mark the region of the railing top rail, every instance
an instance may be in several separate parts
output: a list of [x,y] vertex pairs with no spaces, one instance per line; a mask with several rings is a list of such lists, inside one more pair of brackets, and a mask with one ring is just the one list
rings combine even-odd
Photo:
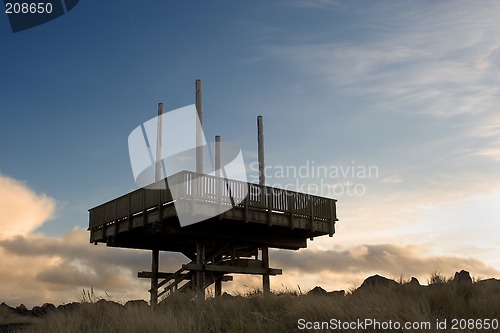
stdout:
[[[248,195],[252,194],[252,189],[264,189],[264,195],[271,194],[273,200],[281,200],[279,206],[271,207],[272,210],[287,212],[293,210],[300,214],[309,214],[309,212],[303,211],[297,211],[300,205],[300,210],[304,210],[310,201],[315,206],[322,206],[323,204],[336,203],[336,199],[319,196],[306,193],[268,186],[262,186],[258,184],[246,182],[239,180],[221,178],[228,188],[232,188],[236,186],[241,188],[248,186]],[[200,175],[195,172],[185,170],[171,176],[151,185],[151,187],[141,188],[123,195],[93,208],[89,209],[92,218],[93,212],[98,212],[99,218],[103,213],[104,207],[110,207],[110,205],[119,202],[125,202],[131,197],[143,191],[142,195],[146,196],[148,191],[170,191],[168,184],[170,183],[171,187],[185,182],[190,182],[198,176],[203,179],[216,181],[219,177],[205,174]],[[146,210],[154,207],[159,204],[164,204],[172,200],[172,196],[168,195],[158,195],[159,202],[154,205],[148,204],[152,207],[142,207]],[[295,198],[294,207],[290,207],[282,201],[283,196]],[[90,221],[91,228],[100,225],[114,221],[103,218],[102,223],[97,221]],[[237,195],[230,190],[226,192],[222,191],[223,200]],[[181,195],[191,195],[194,193],[188,193],[189,186],[181,187]],[[205,189],[206,194],[211,195],[215,195],[218,193],[213,188]],[[248,202],[250,208],[255,205],[250,202]],[[267,203],[263,201],[262,203],[268,208]],[[163,188],[155,187],[161,184]],[[264,207],[256,205],[254,206],[260,208]],[[325,210],[326,214],[330,215],[327,210]],[[118,216],[115,218],[121,218],[124,216]]]
[[[264,188],[273,190],[274,191],[279,191],[284,192],[287,194],[291,194],[295,193],[301,195],[310,196],[313,198],[319,198],[329,200],[336,202],[336,199],[310,194],[281,188],[268,186],[264,186]],[[141,188],[133,191],[94,207],[88,210],[92,210],[108,203],[116,201],[129,196],[136,193],[146,190],[159,190],[157,189],[149,188]],[[262,186],[256,183],[246,182],[240,180],[228,179],[221,178],[225,181],[229,183],[242,184],[247,184],[252,187],[261,188]],[[169,177],[169,179],[174,179],[176,176],[176,180],[183,179],[185,175],[197,175],[197,173],[192,171],[188,171],[184,170],[174,175]],[[163,179],[158,182],[150,185],[153,186],[158,183],[165,183],[166,190],[168,190],[168,183],[167,179]],[[217,177],[203,173],[202,177],[217,179]]]

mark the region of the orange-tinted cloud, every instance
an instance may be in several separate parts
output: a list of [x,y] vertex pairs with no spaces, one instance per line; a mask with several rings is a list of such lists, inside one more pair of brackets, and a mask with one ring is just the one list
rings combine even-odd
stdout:
[[0,239],[14,235],[24,235],[32,231],[54,216],[56,208],[56,201],[44,194],[37,194],[30,189],[24,184],[16,180],[0,174]]
[[[95,246],[89,243],[88,230],[77,227],[60,236],[47,236],[33,231],[55,214],[55,200],[45,195],[36,194],[25,185],[2,175],[0,179],[1,221],[7,221],[0,237],[0,290],[1,300],[15,306],[21,303],[31,306],[51,302],[57,304],[78,301],[82,295],[82,289],[94,288],[101,296],[107,291],[114,299],[123,301],[140,298],[148,299],[149,280],[137,279],[137,271],[150,270],[150,253],[146,251],[109,248],[102,245]],[[469,270],[474,276],[489,277],[499,276],[500,272],[477,259],[454,256],[439,256],[428,254],[417,246],[400,246],[392,244],[356,245],[339,249],[322,248],[315,246],[298,251],[270,251],[271,267],[283,268],[283,276],[272,277],[272,289],[296,289],[298,284],[305,291],[319,284],[326,289],[344,289],[360,284],[367,276],[377,273],[388,277],[417,276],[423,284],[432,272],[438,271],[448,276],[461,269]],[[236,275],[233,283],[224,283],[223,289],[241,292],[261,285],[261,278],[241,275]],[[160,268],[163,272],[174,271],[189,260],[182,255],[173,253],[161,253]]]

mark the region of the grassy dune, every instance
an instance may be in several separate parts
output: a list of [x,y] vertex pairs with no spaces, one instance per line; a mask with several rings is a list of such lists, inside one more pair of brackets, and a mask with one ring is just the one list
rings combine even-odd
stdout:
[[[495,280],[472,283],[458,283],[435,275],[429,286],[423,286],[413,283],[378,283],[370,285],[366,284],[344,296],[340,293],[328,293],[321,291],[304,295],[292,292],[280,293],[264,297],[258,293],[238,296],[225,296],[203,300],[196,300],[191,293],[175,295],[154,308],[144,305],[123,306],[113,302],[103,300],[93,303],[82,303],[77,309],[70,311],[56,311],[48,315],[37,319],[36,323],[22,332],[63,332],[67,333],[80,332],[173,332],[292,332],[309,331],[299,329],[299,319],[303,319],[303,325],[325,322],[331,323],[332,319],[344,322],[355,322],[359,320],[372,319],[380,323],[397,322],[402,325],[406,322],[430,322],[432,329],[384,329],[380,327],[370,327],[330,330],[325,326],[311,332],[424,332],[499,332],[499,329],[451,329],[452,319],[500,319],[500,282]],[[436,329],[436,320],[447,321],[447,329]]]

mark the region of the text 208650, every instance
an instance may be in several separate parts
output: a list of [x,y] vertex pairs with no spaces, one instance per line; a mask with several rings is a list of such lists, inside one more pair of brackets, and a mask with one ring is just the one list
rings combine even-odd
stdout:
[[52,3],[48,2],[31,3],[5,2],[5,13],[8,14],[48,14],[52,13],[53,7]]

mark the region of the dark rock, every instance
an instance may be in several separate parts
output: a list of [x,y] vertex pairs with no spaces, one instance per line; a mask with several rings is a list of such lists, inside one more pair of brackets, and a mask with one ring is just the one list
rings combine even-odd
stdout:
[[43,308],[45,312],[48,313],[52,311],[53,311],[57,310],[56,306],[54,304],[50,303],[44,303],[42,306],[42,310]]
[[39,306],[35,306],[31,311],[32,315],[37,317],[44,316],[54,311],[57,311],[57,309],[53,304],[49,303],[44,303],[41,307]]
[[321,295],[327,295],[327,291],[324,289],[318,286],[315,287],[306,294],[309,295],[318,296]]
[[408,284],[411,285],[420,286],[420,284],[417,278],[414,277],[413,276]]
[[345,290],[339,290],[337,291],[332,291],[327,293],[327,295],[335,297],[343,297],[341,298],[345,297]]
[[399,285],[397,282],[391,279],[386,278],[379,275],[375,275],[367,278],[358,289],[369,287],[379,286],[394,287],[398,287]]
[[470,276],[470,273],[464,270],[459,271],[461,272],[456,272],[454,277],[452,281],[452,283],[457,284],[459,284],[464,285],[462,284],[472,285],[472,280]]
[[405,290],[410,290],[414,292],[417,292],[424,288],[425,288],[425,286],[421,286],[418,280],[414,277],[412,277],[410,281],[400,286]]
[[13,308],[9,306],[4,302],[3,301],[0,305],[0,309],[9,310],[7,311],[15,312],[15,308]]
[[500,280],[494,278],[490,278],[490,279],[481,280],[476,283],[476,285],[481,287],[482,288],[487,288],[492,290],[493,291],[500,291]]
[[73,303],[63,304],[58,306],[57,309],[64,312],[67,311],[74,311],[80,308],[81,308],[82,304],[78,302],[71,302]]
[[40,317],[45,315],[46,314],[40,306],[34,306],[31,311],[31,314],[36,317]]
[[124,306],[126,308],[134,308],[149,307],[149,304],[144,300],[129,300],[131,301],[127,301]]
[[351,296],[356,297],[363,294],[364,292],[376,289],[390,289],[399,290],[402,286],[394,280],[383,277],[379,275],[373,275],[364,280],[360,287],[353,291]]
[[31,316],[32,314],[30,310],[28,310],[24,304],[22,304],[15,308],[14,312],[17,314],[24,316]]
[[95,306],[100,307],[108,307],[108,308],[112,307],[119,308],[123,308],[123,305],[122,305],[118,303],[113,301],[109,301],[104,299],[101,299],[95,303],[94,304]]

